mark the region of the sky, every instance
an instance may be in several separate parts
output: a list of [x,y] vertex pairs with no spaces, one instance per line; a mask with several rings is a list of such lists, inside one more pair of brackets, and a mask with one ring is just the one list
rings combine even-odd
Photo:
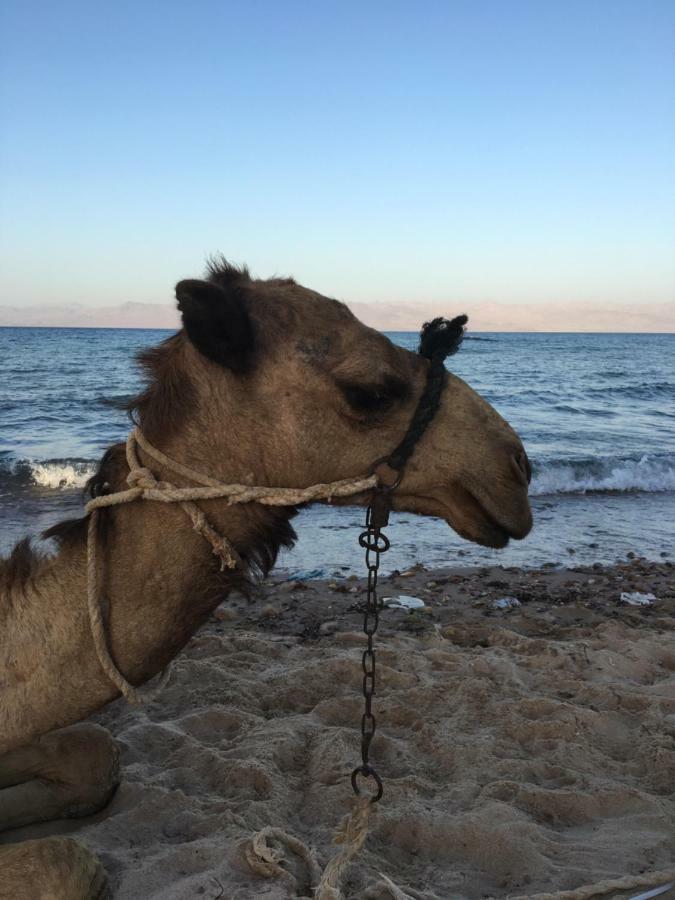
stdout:
[[262,277],[288,274],[322,293],[345,300],[379,326],[415,327],[428,313],[468,311],[476,328],[675,331],[675,6],[672,0],[407,2],[141,2],[0,2],[0,323],[134,323],[141,313],[161,325],[171,313],[175,281],[202,273],[206,256],[219,251]]

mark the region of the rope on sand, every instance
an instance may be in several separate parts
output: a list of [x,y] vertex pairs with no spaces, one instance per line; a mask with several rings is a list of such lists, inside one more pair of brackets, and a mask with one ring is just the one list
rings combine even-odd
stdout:
[[[265,828],[253,835],[245,845],[244,855],[252,871],[265,878],[281,878],[298,897],[298,880],[281,864],[282,854],[268,846],[267,838],[276,839],[306,862],[308,879],[312,887],[314,900],[343,900],[344,896],[340,889],[341,877],[367,838],[369,817],[374,806],[368,797],[359,797],[354,802],[351,812],[345,816],[334,834],[333,843],[343,846],[329,861],[322,873],[318,865],[314,851],[298,839],[277,828]],[[619,891],[624,892],[643,887],[656,889],[630,899],[645,900],[675,887],[675,868],[667,870],[606,880],[571,890],[516,896],[510,900],[589,900]],[[414,900],[380,871],[381,885],[387,889],[393,900]]]
[[671,887],[675,886],[675,868],[632,876],[628,875],[615,879],[604,880],[591,885],[582,886],[572,890],[531,895],[522,895],[511,899],[513,900],[588,900],[618,891],[624,892],[642,887],[652,888],[666,886],[672,881]]
[[370,814],[374,806],[370,796],[362,796],[355,799],[351,812],[345,816],[337,828],[332,842],[343,847],[329,861],[321,877],[315,893],[316,900],[341,900],[342,896],[339,886],[342,875],[355,855],[362,848],[368,833],[368,825]]
[[280,864],[281,854],[267,845],[267,838],[273,838],[284,844],[294,853],[306,862],[308,877],[315,900],[342,900],[343,896],[339,887],[342,876],[354,856],[361,848],[367,836],[369,816],[374,806],[370,797],[364,796],[356,799],[351,810],[343,819],[336,829],[333,839],[334,844],[341,845],[341,849],[330,859],[322,873],[318,865],[314,852],[298,839],[277,828],[265,828],[253,835],[244,847],[244,855],[252,871],[266,878],[275,877],[282,878],[294,891],[298,887],[296,878]]
[[[126,679],[115,663],[110,652],[99,592],[100,572],[98,557],[98,522],[99,510],[143,500],[178,504],[190,519],[194,530],[211,545],[213,553],[220,559],[221,570],[242,566],[242,560],[228,539],[213,528],[196,501],[227,498],[229,505],[252,502],[273,506],[293,506],[314,500],[350,496],[371,490],[377,484],[377,475],[372,475],[302,488],[276,488],[222,483],[170,458],[147,441],[138,427],[129,434],[126,444],[126,455],[129,472],[127,479],[129,489],[93,498],[84,508],[89,517],[87,543],[87,601],[92,637],[100,665],[108,678],[130,703],[141,703],[153,698],[164,686],[168,678],[168,670],[162,675],[159,683],[150,689],[139,690]],[[137,447],[165,468],[184,478],[197,483],[198,487],[179,487],[167,481],[159,481],[149,468],[142,466],[138,458]]]
[[266,878],[279,878],[289,885],[294,890],[297,886],[296,878],[286,869],[281,864],[283,857],[282,853],[269,846],[268,839],[276,840],[284,845],[304,861],[307,867],[310,882],[313,886],[320,878],[320,869],[317,861],[314,852],[298,839],[278,828],[266,827],[254,835],[247,843],[244,848],[244,856],[249,866],[253,872]]

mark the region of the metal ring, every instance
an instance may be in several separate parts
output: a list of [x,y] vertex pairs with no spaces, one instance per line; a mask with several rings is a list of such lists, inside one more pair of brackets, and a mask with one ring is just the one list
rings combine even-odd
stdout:
[[351,782],[354,792],[357,796],[361,796],[361,790],[357,783],[358,776],[361,775],[365,778],[373,778],[377,786],[377,793],[371,796],[371,803],[375,803],[379,801],[383,795],[383,784],[377,772],[368,763],[355,768],[351,776]]
[[363,548],[374,552],[383,553],[388,551],[390,547],[390,541],[384,533],[380,532],[375,533],[370,531],[363,531],[359,537],[359,545]]
[[[377,489],[387,492],[395,490],[400,484],[403,478],[403,470],[400,470],[389,464],[389,456],[383,456],[375,461],[371,466],[370,473],[376,475],[378,478],[378,482]],[[382,482],[380,476],[376,471],[380,466],[385,464],[388,465],[391,470],[397,473],[397,477],[393,483],[389,484]]]

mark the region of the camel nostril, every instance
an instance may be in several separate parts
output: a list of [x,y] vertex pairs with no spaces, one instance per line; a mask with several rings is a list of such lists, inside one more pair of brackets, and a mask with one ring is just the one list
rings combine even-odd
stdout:
[[523,472],[527,480],[528,485],[530,484],[532,476],[532,471],[530,462],[528,457],[524,449],[518,456],[517,460],[520,468]]
[[512,457],[512,464],[516,473],[523,484],[529,484],[531,482],[532,472],[530,463],[526,452],[523,450]]

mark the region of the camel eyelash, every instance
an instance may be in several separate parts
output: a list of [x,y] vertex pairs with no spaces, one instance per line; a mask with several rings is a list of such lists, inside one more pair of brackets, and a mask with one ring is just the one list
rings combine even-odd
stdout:
[[407,385],[397,379],[392,379],[384,384],[370,385],[344,383],[339,385],[349,405],[358,412],[382,412],[388,409],[397,401],[402,399],[407,395],[409,390]]

